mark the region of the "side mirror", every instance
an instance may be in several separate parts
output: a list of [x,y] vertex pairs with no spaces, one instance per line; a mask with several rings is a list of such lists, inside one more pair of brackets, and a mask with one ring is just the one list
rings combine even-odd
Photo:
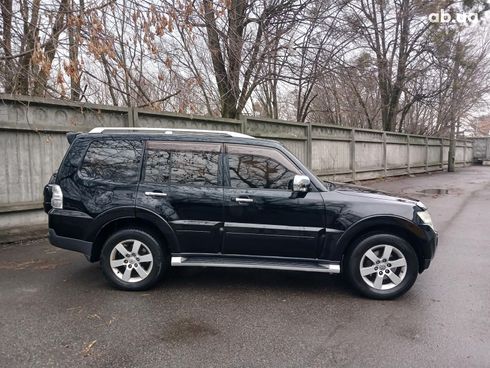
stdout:
[[295,193],[305,193],[309,191],[311,182],[310,181],[309,177],[308,177],[304,175],[295,175],[293,181],[293,185],[292,192]]

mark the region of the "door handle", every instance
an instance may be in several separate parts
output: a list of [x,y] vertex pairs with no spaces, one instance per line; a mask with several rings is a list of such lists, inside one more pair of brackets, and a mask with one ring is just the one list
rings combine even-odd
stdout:
[[235,199],[234,197],[234,201],[238,202],[239,203],[251,203],[255,201],[251,198],[236,197]]
[[167,197],[167,194],[166,193],[158,192],[145,192],[146,197],[147,196],[160,197]]

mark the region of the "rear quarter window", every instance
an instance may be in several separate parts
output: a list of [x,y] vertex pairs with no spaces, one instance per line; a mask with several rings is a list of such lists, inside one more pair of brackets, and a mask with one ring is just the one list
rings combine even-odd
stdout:
[[143,145],[142,141],[123,139],[104,139],[94,141],[89,145],[79,171],[79,174],[82,178],[120,183],[137,183],[139,176],[140,161],[142,157]]

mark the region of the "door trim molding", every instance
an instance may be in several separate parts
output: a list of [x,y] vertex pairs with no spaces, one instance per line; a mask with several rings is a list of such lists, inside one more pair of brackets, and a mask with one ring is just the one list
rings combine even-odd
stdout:
[[316,232],[323,230],[330,233],[343,233],[344,231],[336,229],[327,228],[319,227],[291,226],[287,225],[277,225],[254,223],[247,223],[229,222],[225,222],[223,227],[231,227],[253,229],[259,229],[282,230],[299,231]]

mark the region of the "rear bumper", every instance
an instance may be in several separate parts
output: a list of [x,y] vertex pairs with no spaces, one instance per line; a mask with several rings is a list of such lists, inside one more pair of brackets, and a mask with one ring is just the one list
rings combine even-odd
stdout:
[[51,244],[57,247],[78,252],[83,253],[88,260],[92,262],[92,255],[93,243],[87,241],[66,237],[57,235],[55,229],[49,228],[49,240]]

